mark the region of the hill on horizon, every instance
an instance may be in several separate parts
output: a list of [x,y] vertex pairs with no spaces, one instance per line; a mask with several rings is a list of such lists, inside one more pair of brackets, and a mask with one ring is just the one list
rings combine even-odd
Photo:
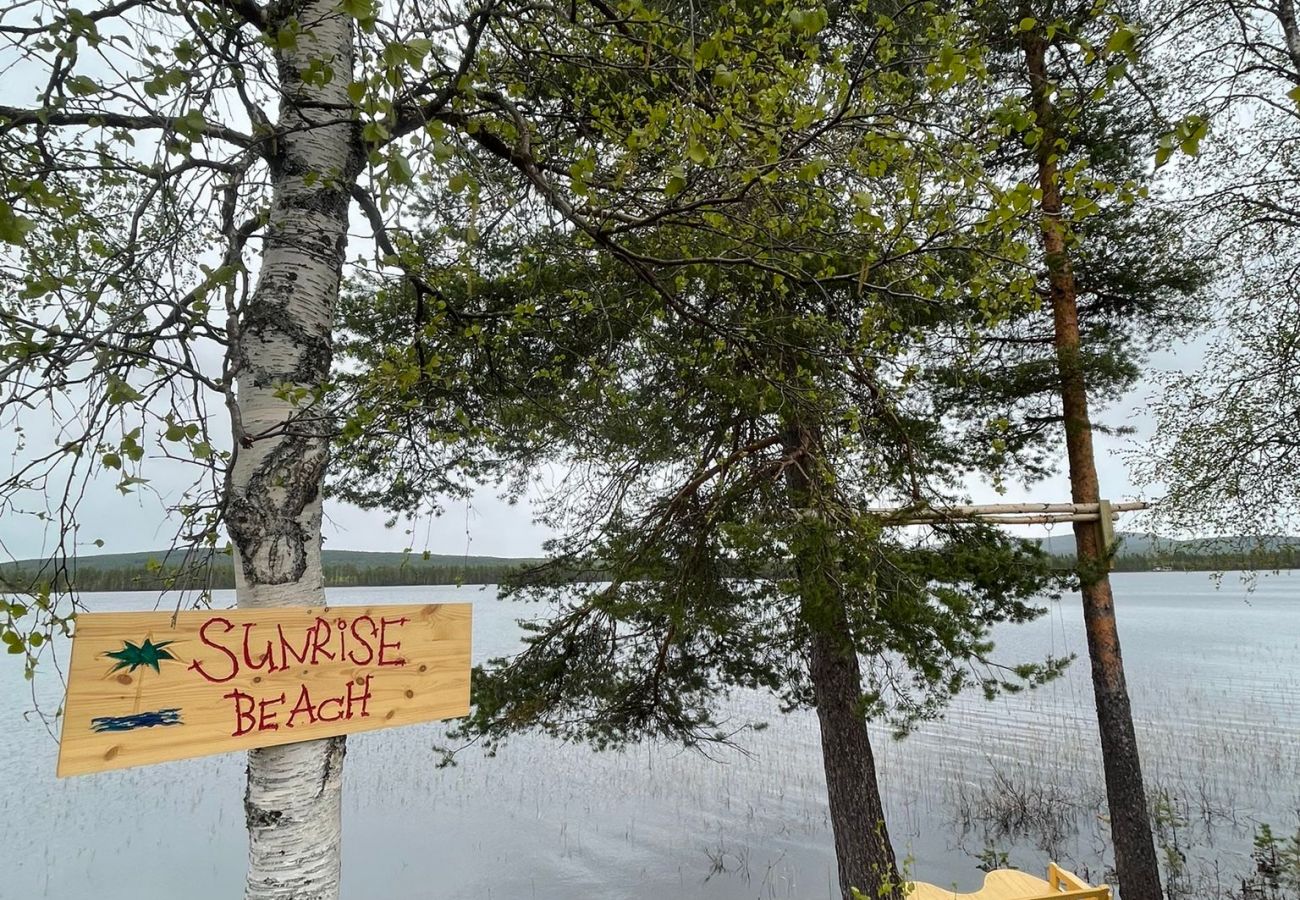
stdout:
[[[427,554],[423,552],[368,551],[325,548],[322,553],[322,564],[327,567],[351,566],[359,570],[383,568],[430,569],[505,569],[544,562],[543,557],[511,557],[453,554]],[[1280,536],[1175,539],[1149,533],[1117,531],[1122,543],[1117,555],[1153,557],[1177,553],[1193,556],[1258,551],[1272,552],[1285,548],[1300,548],[1300,537]],[[184,553],[179,551],[156,550],[124,553],[102,553],[77,556],[74,568],[94,569],[101,572],[134,571],[144,570],[151,559],[178,568],[184,561]],[[1035,541],[1052,556],[1071,557],[1075,552],[1074,533],[1068,529]],[[7,563],[0,563],[0,567],[19,569],[41,565],[45,560],[26,559]]]
[[[426,558],[423,552],[362,551],[326,548],[322,552],[322,563],[326,566],[341,566],[350,565],[359,568],[396,567],[402,566],[416,568],[497,568],[531,564],[542,561],[540,557],[507,557],[442,554],[429,554]],[[142,569],[152,560],[170,565],[180,565],[186,557],[182,551],[155,550],[149,551],[79,555],[75,561],[76,567],[103,571],[136,570]],[[40,565],[43,559],[25,559],[6,564],[18,568]]]
[[[1257,551],[1273,552],[1285,548],[1300,548],[1300,537],[1279,535],[1176,539],[1143,532],[1120,532],[1115,533],[1121,541],[1117,556],[1156,556],[1175,553],[1203,555]],[[1038,540],[1039,545],[1048,553],[1055,556],[1073,556],[1075,552],[1075,539],[1072,531],[1067,527],[1064,533],[1056,534]]]

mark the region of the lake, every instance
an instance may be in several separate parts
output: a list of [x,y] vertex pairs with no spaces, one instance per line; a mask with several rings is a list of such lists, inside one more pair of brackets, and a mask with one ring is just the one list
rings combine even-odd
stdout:
[[[730,700],[738,716],[767,715],[772,727],[740,738],[745,752],[721,749],[710,758],[664,745],[601,753],[535,736],[519,737],[492,759],[470,748],[452,769],[434,767],[443,727],[435,723],[351,737],[345,777],[345,898],[511,898],[633,900],[835,897],[835,873],[814,713],[782,716],[764,695],[744,693]],[[1286,836],[1300,828],[1300,572],[1262,577],[1250,594],[1231,574],[1221,584],[1200,573],[1145,573],[1114,576],[1123,648],[1149,793],[1157,809],[1161,850],[1188,896],[1211,897],[1250,872],[1252,842],[1259,822]],[[1103,877],[1109,864],[1103,790],[1079,600],[1068,595],[1037,622],[997,630],[998,658],[1010,661],[1074,652],[1080,656],[1064,678],[1035,691],[988,701],[971,694],[900,742],[879,730],[874,737],[891,833],[912,877],[972,890],[982,881],[981,860],[1041,871],[1050,857],[1092,877]],[[241,895],[245,852],[242,814],[243,754],[232,754],[56,781],[56,743],[31,710],[35,701],[55,710],[62,688],[53,669],[27,684],[17,657],[0,660],[0,836],[4,843],[0,898],[227,900]],[[334,604],[457,600],[475,603],[475,659],[502,653],[519,639],[513,620],[531,608],[496,600],[492,588],[383,587],[331,589]],[[155,594],[86,594],[94,610],[153,609]],[[232,592],[217,592],[218,605],[233,603]]]

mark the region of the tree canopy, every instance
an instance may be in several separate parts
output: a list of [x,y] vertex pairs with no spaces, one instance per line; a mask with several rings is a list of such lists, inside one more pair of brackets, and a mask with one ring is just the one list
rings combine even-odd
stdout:
[[[970,478],[1031,482],[1048,472],[1059,435],[1044,297],[1053,259],[1036,246],[1044,122],[1015,60],[1024,33],[1047,33],[1062,67],[1053,77],[1069,246],[1077,258],[1088,378],[1103,398],[1130,385],[1145,338],[1187,318],[1177,303],[1205,280],[1182,246],[1183,220],[1148,200],[1141,154],[1158,128],[1137,105],[1150,97],[1131,16],[1093,3],[1029,12],[988,3],[614,0],[413,4],[364,0],[122,0],[85,11],[57,0],[0,13],[6,72],[35,86],[0,107],[0,420],[14,443],[14,466],[0,480],[0,514],[28,514],[51,535],[49,559],[21,601],[0,605],[5,643],[34,666],[75,610],[65,562],[90,540],[77,509],[88,483],[107,474],[122,492],[149,491],[159,467],[191,468],[190,488],[163,496],[180,544],[209,551],[229,539],[240,605],[324,602],[320,533],[323,496],[415,515],[483,480],[517,491],[542,466],[561,476],[542,509],[556,561],[515,588],[551,603],[520,655],[479,671],[475,712],[461,731],[493,742],[524,726],[607,745],[655,735],[694,743],[728,737],[716,703],[735,688],[772,690],[787,708],[815,707],[821,720],[842,887],[900,889],[881,815],[864,720],[884,717],[903,731],[964,687],[1014,690],[1055,675],[1061,660],[1002,661],[987,640],[994,623],[1029,619],[1050,579],[1042,555],[994,530],[946,521],[916,540],[873,506],[936,509],[964,495]],[[342,741],[333,739],[250,756],[247,814],[251,845],[248,897],[337,894]],[[1197,145],[1206,120],[1184,117],[1158,152]],[[610,578],[574,586],[575,569]]]

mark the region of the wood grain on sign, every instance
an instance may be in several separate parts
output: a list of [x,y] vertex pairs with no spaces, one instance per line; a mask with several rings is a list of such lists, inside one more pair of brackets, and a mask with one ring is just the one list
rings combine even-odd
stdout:
[[468,715],[472,606],[452,604],[271,608],[200,611],[80,614],[76,621],[58,765],[60,777]]

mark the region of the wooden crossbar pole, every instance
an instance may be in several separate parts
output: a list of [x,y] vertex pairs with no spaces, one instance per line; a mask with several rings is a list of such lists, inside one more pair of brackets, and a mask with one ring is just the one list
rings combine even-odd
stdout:
[[[1062,513],[1083,514],[1098,514],[1100,503],[1009,503],[1001,504],[960,505],[938,508],[921,506],[913,507],[870,507],[864,510],[867,514],[887,516],[910,510],[917,514],[945,517],[977,516],[1019,513],[1030,514]],[[1149,504],[1141,501],[1126,501],[1109,504],[1115,513],[1148,509]]]
[[1105,518],[1104,532],[1113,535],[1113,530],[1107,526],[1123,512],[1147,509],[1150,505],[1139,500],[1113,503],[1104,500],[1099,503],[1037,503],[968,505],[939,508],[923,507],[881,507],[867,508],[864,512],[885,518],[888,526],[930,525],[959,523],[963,521],[1020,525],[1049,524],[1089,521],[1101,522]]
[[[946,524],[966,522],[983,522],[997,524],[1049,524],[1082,521],[1098,521],[1100,517],[1098,513],[1080,513],[1076,514],[1058,513],[1056,514],[1029,514],[928,516],[895,520],[887,524],[898,525]],[[1117,518],[1118,514],[1113,512],[1112,517]]]

